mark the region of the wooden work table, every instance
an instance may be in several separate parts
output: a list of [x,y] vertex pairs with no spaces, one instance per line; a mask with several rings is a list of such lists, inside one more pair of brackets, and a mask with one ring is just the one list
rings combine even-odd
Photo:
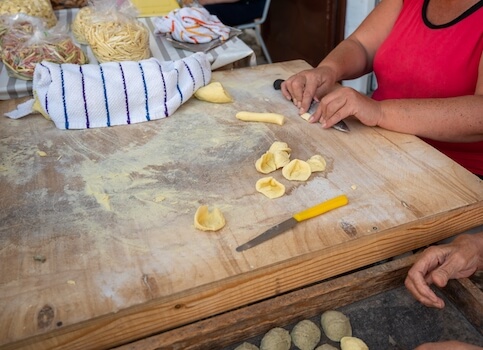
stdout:
[[[479,179],[416,137],[364,126],[355,120],[348,120],[351,133],[323,129],[299,118],[293,105],[272,88],[273,81],[310,67],[303,61],[290,62],[213,73],[213,80],[221,82],[234,98],[235,103],[219,105],[190,99],[170,118],[134,125],[88,130],[60,130],[38,114],[17,120],[0,117],[0,316],[0,349],[67,349],[109,348],[160,333],[302,287],[432,243],[483,223],[483,186]],[[307,182],[289,182],[283,178],[280,170],[271,174],[287,186],[287,194],[271,201],[255,190],[255,182],[264,176],[256,171],[254,163],[275,140],[287,142],[292,150],[292,158],[307,159],[315,154],[322,154],[328,162],[327,171],[313,174]],[[236,247],[296,212],[340,194],[348,195],[350,204],[297,225],[295,229],[242,253],[235,252]],[[228,224],[219,232],[202,232],[193,227],[194,212],[202,204],[219,207],[224,214]],[[234,115],[241,110],[282,113],[288,118],[284,125],[241,122]],[[19,101],[2,101],[0,107],[2,114]]]

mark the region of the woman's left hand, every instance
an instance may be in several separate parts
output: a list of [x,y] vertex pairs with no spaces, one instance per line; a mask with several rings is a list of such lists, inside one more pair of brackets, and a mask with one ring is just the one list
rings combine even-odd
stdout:
[[328,128],[340,121],[350,116],[354,116],[367,126],[376,126],[382,117],[382,113],[380,103],[367,96],[362,94],[351,88],[341,86],[330,92],[322,98],[318,107],[309,120],[311,122],[319,122],[324,128]]

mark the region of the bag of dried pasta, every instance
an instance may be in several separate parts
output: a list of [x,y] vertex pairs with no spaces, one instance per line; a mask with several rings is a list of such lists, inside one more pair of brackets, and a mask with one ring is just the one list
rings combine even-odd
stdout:
[[63,63],[86,64],[88,60],[82,49],[75,45],[70,37],[66,27],[56,26],[47,30],[37,18],[20,14],[12,16],[1,16],[0,21],[0,33],[2,33],[0,38],[1,56],[2,61],[7,68],[8,74],[13,77],[25,80],[32,80],[36,65],[43,61],[47,61],[60,64]]
[[151,53],[149,47],[149,32],[145,25],[138,21],[136,9],[129,0],[121,0],[115,2],[111,0],[91,0],[91,4],[79,10],[72,24],[72,31],[76,40],[80,43],[87,43],[91,48],[94,55],[100,63],[116,61],[138,61],[151,57]]
[[80,44],[88,45],[88,43],[85,34],[85,32],[90,25],[90,21],[92,16],[92,6],[87,6],[80,9],[77,13],[72,23],[71,28],[72,33],[76,41]]
[[9,15],[22,14],[40,18],[44,21],[44,25],[48,28],[53,27],[57,22],[57,18],[54,13],[50,0],[31,0],[27,1],[25,0],[0,0],[0,15]]

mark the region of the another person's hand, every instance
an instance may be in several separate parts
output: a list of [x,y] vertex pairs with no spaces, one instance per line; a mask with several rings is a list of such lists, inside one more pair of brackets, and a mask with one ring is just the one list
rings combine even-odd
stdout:
[[482,348],[478,346],[457,341],[445,341],[447,342],[443,342],[429,343],[423,344],[417,347],[415,350],[481,350]]
[[321,66],[316,68],[302,71],[292,76],[283,83],[281,87],[282,93],[286,99],[291,100],[298,109],[300,114],[307,112],[313,100],[318,101],[332,89],[336,83],[335,73],[328,67],[324,66]]
[[444,301],[435,294],[429,286],[433,284],[439,287],[445,287],[449,279],[463,278],[471,276],[476,270],[483,268],[483,233],[468,235],[459,235],[454,241],[449,244],[431,246],[424,251],[409,271],[405,283],[406,287],[415,298],[423,304],[429,307],[444,308]]

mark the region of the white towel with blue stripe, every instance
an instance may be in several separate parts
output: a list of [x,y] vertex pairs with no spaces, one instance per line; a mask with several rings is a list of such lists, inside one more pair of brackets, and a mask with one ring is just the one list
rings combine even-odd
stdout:
[[[167,117],[171,115],[201,87],[207,85],[211,78],[211,68],[207,56],[202,53],[196,53],[182,60],[162,62],[154,58],[138,61],[110,62],[99,64],[76,65],[72,64],[56,64],[44,61],[36,66],[33,81],[33,91],[43,115],[49,117],[59,129],[79,129],[103,127],[138,123]],[[18,118],[26,115],[24,110],[32,107],[32,101],[27,101],[24,106],[20,105],[17,110],[6,114],[12,118]]]

